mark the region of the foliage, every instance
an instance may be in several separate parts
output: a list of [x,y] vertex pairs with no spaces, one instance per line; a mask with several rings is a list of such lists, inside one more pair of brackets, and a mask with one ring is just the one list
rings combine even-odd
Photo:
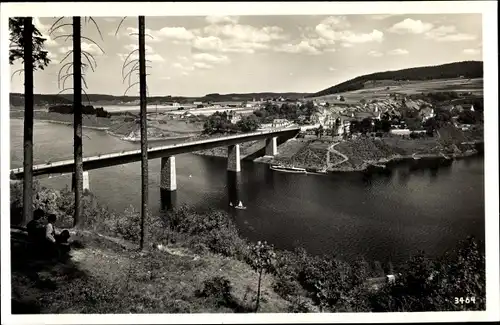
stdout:
[[259,127],[260,125],[256,116],[252,114],[253,115],[241,117],[243,118],[235,124],[241,132],[251,132],[256,131]]
[[183,206],[169,213],[168,218],[169,227],[174,231],[188,235],[193,238],[192,243],[202,244],[208,248],[213,252],[228,256],[232,256],[240,258],[245,258],[247,249],[244,241],[239,235],[236,227],[225,212],[211,210],[204,213],[197,213]]
[[[110,118],[111,114],[105,110],[104,109],[103,107],[99,107],[95,108],[91,105],[82,105],[81,109],[82,113],[82,114],[91,115],[96,115],[96,117],[103,117]],[[50,107],[49,108],[49,112],[54,112],[62,114],[73,114],[74,105],[55,105]]]
[[[14,18],[9,18],[9,29],[10,33],[9,38],[10,43],[9,52],[9,63],[12,65],[15,61],[20,60],[24,63],[24,39],[23,35],[24,25],[24,18],[20,17],[16,17]],[[44,43],[46,40],[35,26],[33,26],[33,67],[35,71],[39,69],[42,70],[52,61],[48,57],[48,52],[44,48]]]
[[[272,245],[262,242],[248,246],[245,240],[240,237],[233,222],[224,212],[210,211],[196,213],[184,206],[162,217],[148,215],[148,241],[156,243],[171,239],[173,234],[185,235],[185,243],[191,247],[202,246],[213,252],[243,260],[259,273],[259,280],[264,272],[274,275],[274,291],[291,302],[291,312],[305,312],[313,310],[303,296],[307,295],[317,307],[325,311],[348,312],[440,311],[449,310],[485,310],[485,263],[484,248],[471,237],[460,243],[456,249],[440,258],[430,258],[421,252],[402,264],[395,269],[391,264],[386,271],[377,261],[372,269],[367,261],[360,259],[350,262],[341,261],[328,256],[312,256],[302,249],[291,251],[275,251]],[[100,231],[135,241],[139,238],[139,213],[130,207],[124,214],[116,214],[99,204],[91,193],[86,193],[83,203],[84,207],[83,224],[85,229]],[[64,222],[64,218],[69,218],[68,224],[72,224],[71,219],[74,208],[73,202],[74,194],[67,189],[56,191],[44,188],[34,182],[34,207],[40,207],[59,216],[59,222]],[[218,304],[234,308],[238,305],[231,296],[231,283],[222,277],[216,277],[205,281],[198,295],[213,298]],[[388,272],[401,274],[395,284],[386,284],[376,292],[367,287],[367,278],[375,276],[382,276]],[[17,208],[22,207],[22,183],[11,182],[11,207]],[[92,306],[101,301],[106,302],[106,292],[95,294],[89,291],[81,296]],[[455,303],[455,297],[470,298],[468,303]],[[118,293],[111,290],[113,286],[108,285],[110,297],[120,297]],[[475,303],[469,301],[473,296]]]
[[[403,275],[401,281],[392,286],[387,286],[381,291],[373,294],[370,299],[373,311],[442,311],[465,310],[485,310],[485,258],[474,238],[469,238],[460,243],[457,249],[437,260],[431,259],[420,253],[413,257],[403,267],[401,271]],[[475,303],[455,303],[455,297],[465,299],[474,297]]]
[[477,121],[475,112],[468,110],[464,110],[458,114],[458,122],[464,124],[475,124]]
[[216,305],[221,306],[232,306],[234,303],[234,299],[231,293],[232,289],[231,282],[222,276],[217,276],[212,278],[208,279],[203,282],[203,289],[197,292],[196,295],[200,297],[209,297],[215,299]]
[[258,281],[258,288],[256,300],[256,304],[255,311],[258,311],[260,300],[261,280],[263,272],[271,273],[274,267],[274,261],[276,257],[276,253],[274,251],[274,246],[270,245],[265,241],[263,242],[259,241],[255,244],[250,246],[250,250],[249,259],[250,265],[254,270],[258,272],[259,276]]

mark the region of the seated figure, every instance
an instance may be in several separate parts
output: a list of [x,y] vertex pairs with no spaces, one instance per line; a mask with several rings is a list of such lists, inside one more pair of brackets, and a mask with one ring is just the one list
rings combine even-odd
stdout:
[[29,238],[34,241],[38,241],[42,240],[45,236],[45,235],[44,231],[45,227],[42,220],[45,214],[43,210],[41,209],[36,209],[33,214],[33,218],[27,225],[27,229]]
[[45,236],[47,245],[48,253],[51,254],[53,253],[59,256],[62,253],[68,253],[69,249],[68,239],[70,238],[70,234],[68,230],[63,230],[60,234],[57,233],[54,225],[57,219],[56,215],[50,214],[48,217],[48,222],[45,228]]

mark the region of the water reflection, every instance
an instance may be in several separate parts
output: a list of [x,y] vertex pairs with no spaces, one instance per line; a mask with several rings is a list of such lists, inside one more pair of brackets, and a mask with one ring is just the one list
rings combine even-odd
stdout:
[[177,204],[177,191],[172,191],[165,189],[160,188],[160,192],[161,208],[162,211],[169,211],[175,208]]
[[242,179],[241,172],[239,172],[227,171],[227,191],[228,203],[228,207],[231,208],[231,204],[233,206],[238,205],[238,203],[242,200],[241,193],[242,183]]

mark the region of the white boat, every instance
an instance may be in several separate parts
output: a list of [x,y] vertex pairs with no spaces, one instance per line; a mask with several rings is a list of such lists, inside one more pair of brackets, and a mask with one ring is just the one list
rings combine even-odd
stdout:
[[239,201],[238,205],[234,206],[234,208],[242,210],[245,210],[246,209],[245,205],[244,207],[241,201]]
[[276,171],[292,173],[306,173],[306,169],[302,168],[293,167],[288,167],[277,165],[273,165],[269,167],[271,168],[269,169]]

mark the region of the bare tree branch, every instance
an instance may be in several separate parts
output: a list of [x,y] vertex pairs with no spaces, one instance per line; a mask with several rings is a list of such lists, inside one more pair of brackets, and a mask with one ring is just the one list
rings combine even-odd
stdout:
[[140,59],[136,59],[132,60],[125,64],[125,61],[124,64],[122,66],[122,79],[124,76],[124,71],[127,66],[134,62],[138,62],[139,60]]
[[137,51],[139,50],[137,49],[135,49],[129,53],[124,62],[124,63],[127,62],[131,55]]
[[65,56],[60,62],[61,63],[63,63],[69,56],[69,55],[73,53],[73,50],[69,50]]
[[71,39],[73,35],[71,34],[61,34],[63,35],[58,35],[53,38],[53,40],[56,40],[63,37],[66,37],[65,41],[67,41],[70,37]]
[[138,67],[139,62],[136,62],[133,67],[129,70],[122,81],[123,84],[128,76],[129,80],[129,85],[130,83],[130,77],[132,72],[137,71],[138,71],[139,65]]
[[15,71],[14,71],[11,76],[11,82],[16,73],[18,73],[20,76],[21,74],[24,70],[25,69],[19,69]]
[[134,86],[139,84],[139,82],[136,82],[134,83],[128,87],[124,93],[124,97],[125,96],[129,89],[133,87]]
[[[71,67],[72,67],[73,63],[74,62],[68,62],[64,64],[63,64],[59,70],[58,75],[58,81],[61,79],[61,74],[63,70],[66,66],[68,67],[66,71],[66,75]],[[58,83],[58,88],[60,88],[59,84],[59,81]]]
[[84,36],[81,36],[81,38],[89,41],[96,45],[102,52],[104,54],[105,52],[96,42],[89,38]]
[[98,26],[98,25],[94,19],[95,18],[89,17],[89,19],[95,26],[97,30],[98,31],[102,41],[104,41],[102,34],[99,27]]
[[[81,77],[83,84],[86,89],[88,89],[88,86],[85,79],[83,74],[82,73]],[[83,88],[82,90],[84,91]],[[90,102],[89,103],[90,105]]]
[[[137,33],[131,33],[128,35],[133,36],[139,36],[139,34]],[[153,39],[155,38],[149,34],[145,34],[145,36],[149,36],[152,40]]]
[[57,23],[61,21],[61,20],[65,18],[66,17],[61,17],[57,19],[49,29],[48,32],[49,30],[49,34],[50,36],[50,32],[54,27],[56,24],[57,26]]
[[[97,62],[94,56],[91,54],[85,51],[82,51],[82,55],[86,58],[93,72],[95,72],[94,66],[95,66],[96,68],[97,66]],[[93,67],[92,63],[89,58],[92,58],[94,62],[94,65]]]
[[119,29],[123,23],[124,21],[127,17],[125,16],[120,22],[115,32],[115,36],[117,36]]
[[54,27],[51,31],[50,29],[49,35],[51,35],[57,30],[65,26],[72,26],[72,24],[66,23],[65,24],[61,24],[56,27]]

